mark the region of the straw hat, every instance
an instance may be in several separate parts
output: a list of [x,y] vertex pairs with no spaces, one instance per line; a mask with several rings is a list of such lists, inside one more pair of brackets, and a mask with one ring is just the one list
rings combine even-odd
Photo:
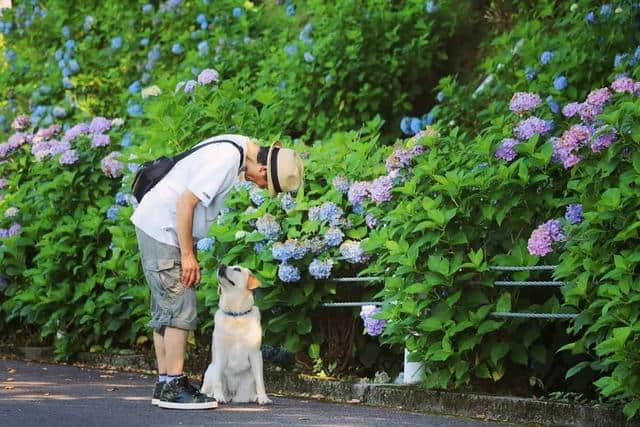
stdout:
[[290,192],[295,191],[303,185],[303,163],[301,158],[294,150],[286,148],[282,148],[282,143],[279,141],[275,141],[270,148],[267,159],[267,178],[269,195],[273,196],[280,192]]

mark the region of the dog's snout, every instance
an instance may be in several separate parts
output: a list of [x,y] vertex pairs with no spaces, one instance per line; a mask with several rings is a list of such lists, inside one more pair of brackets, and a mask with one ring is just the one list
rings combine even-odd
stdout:
[[224,277],[227,266],[223,264],[220,264],[218,269],[218,273],[219,275]]

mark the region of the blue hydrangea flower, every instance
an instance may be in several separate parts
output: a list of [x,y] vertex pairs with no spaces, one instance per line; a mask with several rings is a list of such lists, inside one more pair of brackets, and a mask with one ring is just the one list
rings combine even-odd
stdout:
[[313,28],[311,23],[307,23],[303,28],[300,33],[299,36],[300,41],[301,41],[306,44],[312,44],[313,41],[310,36],[312,29]]
[[141,79],[141,83],[143,84],[147,84],[151,79],[151,75],[148,73],[146,72],[142,74]]
[[256,188],[251,189],[249,193],[249,196],[254,205],[259,206],[263,204],[265,200],[265,198],[264,191],[258,187],[254,187]]
[[444,101],[445,97],[445,95],[443,91],[439,91],[437,95],[436,96],[436,101],[440,103]]
[[431,112],[429,112],[422,117],[422,123],[421,121],[422,127],[424,127],[430,125],[434,123],[436,118],[435,113]]
[[425,9],[427,13],[432,14],[438,11],[438,9],[439,9],[434,0],[430,0],[426,2]]
[[304,53],[304,60],[309,63],[313,62],[315,59],[315,57],[308,51]]
[[545,51],[541,54],[540,58],[540,62],[542,65],[546,65],[550,63],[554,56],[554,53],[550,51]]
[[407,135],[411,135],[412,134],[411,127],[411,118],[409,117],[403,117],[400,122],[400,128],[403,134]]
[[290,193],[284,193],[281,198],[281,202],[280,204],[282,209],[288,212],[292,210],[296,207],[296,203]]
[[232,15],[237,18],[241,17],[242,16],[244,12],[243,12],[242,8],[238,7],[234,7],[232,11]]
[[337,247],[342,243],[345,236],[343,232],[338,228],[332,227],[325,233],[325,241],[329,247]]
[[525,76],[528,81],[530,81],[534,80],[537,77],[538,71],[531,67],[527,67],[525,70]]
[[623,53],[625,54],[616,54],[614,60],[614,67],[617,68],[621,66],[624,62],[628,60],[629,56],[627,53]]
[[117,205],[112,205],[107,211],[106,215],[108,219],[113,220],[117,219],[118,213],[121,207]]
[[171,52],[176,55],[178,55],[182,53],[183,51],[183,49],[180,43],[174,43],[171,49]]
[[365,217],[365,221],[368,227],[371,229],[375,228],[378,224],[378,219],[371,213],[367,213]]
[[[67,52],[72,52],[75,48],[75,41],[73,40],[67,40],[65,43],[65,48]],[[65,53],[64,55],[63,53],[63,59],[69,59],[70,54]]]
[[272,215],[268,214],[264,214],[263,216],[259,218],[256,222],[256,227],[257,231],[264,235],[267,239],[271,240],[275,240],[281,232],[281,226],[276,222],[276,218]]
[[71,72],[71,73],[75,74],[76,73],[80,70],[80,67],[78,63],[75,59],[73,59],[69,61],[69,68]]
[[309,219],[313,221],[326,221],[333,225],[340,223],[342,219],[343,214],[343,210],[333,202],[324,202],[321,206],[317,206],[313,207],[309,210]]
[[294,16],[295,16],[296,10],[296,9],[295,5],[291,4],[288,4],[286,8],[286,14],[291,17]]
[[207,41],[206,40],[199,43],[198,44],[198,52],[200,56],[206,56],[209,52],[209,46]]
[[344,176],[337,176],[333,178],[332,183],[333,187],[339,192],[343,194],[347,194],[351,185],[348,179]]
[[562,76],[557,76],[554,80],[554,87],[556,90],[561,91],[565,89],[568,85],[568,79],[564,76],[560,75]]
[[140,92],[141,88],[141,85],[139,81],[135,81],[129,86],[128,91],[132,94],[134,94]]
[[257,242],[254,246],[254,252],[258,253],[262,251],[263,250],[265,246],[265,242]]
[[300,273],[297,267],[291,265],[286,263],[279,264],[278,272],[278,276],[283,282],[288,283],[296,282],[300,280]]
[[144,47],[148,46],[149,40],[148,38],[142,38],[140,41],[140,46]]
[[69,78],[70,77],[63,77],[62,82],[63,86],[65,89],[69,89],[74,87],[72,83]]
[[138,104],[133,104],[128,107],[127,111],[129,115],[133,117],[137,117],[142,116],[143,112],[142,107]]
[[333,265],[333,261],[330,259],[323,261],[316,258],[311,263],[309,266],[309,272],[313,278],[318,279],[326,279],[330,276]]
[[604,4],[603,6],[602,4],[600,11],[600,15],[605,18],[610,16],[612,12],[612,8],[610,4]]
[[54,56],[56,61],[58,62],[62,60],[63,58],[63,51],[59,49],[55,52]]
[[123,41],[122,37],[119,36],[114,38],[111,41],[111,47],[115,50],[117,50],[121,48],[123,43]]
[[560,107],[558,103],[554,101],[553,97],[550,95],[546,98],[546,102],[550,109],[554,114],[558,114],[560,111]]
[[581,204],[571,204],[567,206],[565,213],[565,219],[571,224],[576,224],[580,223],[583,219],[583,208]]
[[59,106],[55,106],[52,111],[53,116],[57,118],[62,118],[66,117],[67,113],[67,111],[63,108]]
[[216,240],[210,237],[206,237],[206,238],[201,239],[197,242],[196,246],[198,251],[206,252],[211,250],[215,241]]
[[149,4],[145,4],[142,8],[143,13],[149,13],[153,11],[153,5]]
[[589,24],[592,24],[596,22],[596,17],[594,12],[590,12],[585,15],[584,21]]
[[420,119],[416,118],[411,118],[410,127],[412,134],[416,134],[420,132],[422,129],[422,123]]
[[290,56],[295,56],[298,50],[298,46],[294,43],[289,43],[291,44],[287,44],[284,49],[286,54]]
[[284,243],[277,242],[272,245],[272,255],[274,259],[285,262],[294,257],[295,251],[295,241],[290,239]]
[[66,25],[62,27],[62,34],[65,39],[68,39],[70,36],[70,30],[68,26]]
[[129,203],[129,195],[126,193],[122,192],[118,192],[115,197],[116,203],[118,205],[123,206],[127,206]]
[[87,15],[85,18],[84,25],[83,23],[83,28],[85,31],[89,31],[92,27],[94,22],[94,18],[90,15]]
[[121,141],[121,146],[125,148],[131,146],[131,132],[128,131],[124,133],[124,134]]

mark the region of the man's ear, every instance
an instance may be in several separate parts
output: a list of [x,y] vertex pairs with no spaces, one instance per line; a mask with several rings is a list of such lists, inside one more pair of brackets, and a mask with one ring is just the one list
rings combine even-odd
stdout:
[[247,281],[247,289],[251,290],[254,289],[261,287],[261,282],[252,274],[250,274]]

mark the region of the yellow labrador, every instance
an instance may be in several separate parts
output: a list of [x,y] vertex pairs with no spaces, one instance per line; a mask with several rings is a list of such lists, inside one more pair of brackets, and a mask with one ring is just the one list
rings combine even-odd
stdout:
[[263,362],[261,350],[262,333],[259,308],[254,303],[252,290],[261,286],[260,282],[248,269],[238,266],[228,266],[221,265],[218,270],[219,307],[215,315],[215,322],[212,341],[212,360],[205,373],[201,392],[216,399],[219,403],[234,402],[257,402],[261,405],[273,403],[266,395],[263,376]]

